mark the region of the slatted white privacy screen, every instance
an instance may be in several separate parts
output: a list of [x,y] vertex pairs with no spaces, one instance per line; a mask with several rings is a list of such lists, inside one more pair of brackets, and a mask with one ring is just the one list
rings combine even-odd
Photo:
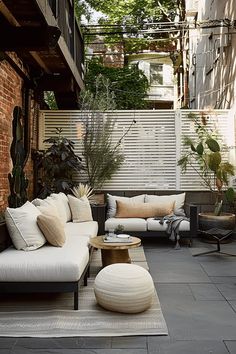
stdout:
[[[135,119],[136,123],[122,141],[121,148],[125,156],[125,160],[120,170],[113,176],[112,180],[106,183],[103,188],[109,190],[198,190],[203,188],[197,175],[193,170],[189,170],[186,175],[182,175],[179,168],[177,162],[184,150],[182,142],[183,135],[195,136],[193,126],[188,116],[190,112],[189,110],[144,110],[142,111],[117,111],[105,113],[115,115],[116,119],[115,128],[113,134],[114,142],[117,142],[127,130],[133,119]],[[85,114],[78,111],[41,111],[40,139],[39,144],[41,149],[44,148],[43,140],[55,135],[55,128],[63,128],[63,135],[69,138],[75,142],[75,152],[80,156],[82,156],[81,134],[83,134],[83,126],[81,130],[81,114]],[[213,129],[217,129],[223,136],[224,141],[229,145],[234,145],[234,128],[233,117],[228,114],[229,111],[223,110],[212,111],[206,116],[210,117],[211,124]],[[77,181],[86,181],[86,176],[80,175]],[[196,111],[190,111],[199,115],[202,112]]]

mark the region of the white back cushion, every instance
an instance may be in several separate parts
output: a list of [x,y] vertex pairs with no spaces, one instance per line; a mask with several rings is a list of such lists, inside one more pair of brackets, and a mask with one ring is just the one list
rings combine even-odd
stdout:
[[16,249],[28,251],[37,249],[46,243],[46,240],[43,234],[40,230],[37,224],[37,216],[41,214],[39,210],[31,203],[27,201],[24,205],[18,208],[6,208],[5,215],[6,223],[8,230],[9,234]]
[[80,197],[82,198],[77,198],[71,195],[68,195],[69,204],[71,209],[72,217],[73,222],[77,223],[78,222],[92,221],[93,220],[92,215],[90,204],[87,197],[86,196]]
[[54,199],[57,203],[56,203],[59,213],[61,216],[63,222],[65,223],[72,220],[70,205],[69,207],[69,202],[68,197],[63,193],[61,192],[57,194],[55,193],[51,194],[50,197]]
[[114,195],[107,194],[108,208],[107,214],[107,218],[111,218],[115,217],[116,213],[117,206],[116,204],[116,200],[128,202],[132,204],[133,203],[144,203],[145,194],[144,196],[144,194],[132,197],[128,198],[130,197],[112,196]]

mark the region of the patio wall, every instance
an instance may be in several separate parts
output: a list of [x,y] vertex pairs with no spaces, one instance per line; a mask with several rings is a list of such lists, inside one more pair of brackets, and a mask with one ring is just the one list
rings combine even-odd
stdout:
[[[113,132],[113,138],[115,143],[124,135],[134,118],[136,123],[122,141],[121,148],[125,156],[125,160],[119,171],[114,175],[112,179],[104,184],[103,189],[107,190],[134,191],[141,190],[150,191],[152,190],[159,191],[163,190],[170,191],[176,190],[189,191],[193,190],[198,191],[204,189],[199,178],[194,169],[188,169],[187,174],[183,175],[177,165],[177,162],[184,152],[183,140],[183,136],[187,135],[194,138],[195,134],[193,122],[189,118],[189,113],[194,113],[199,116],[204,115],[205,119],[209,121],[209,127],[220,132],[224,142],[231,146],[235,145],[234,127],[234,121],[232,116],[228,114],[227,110],[200,111],[194,110],[142,110],[138,111],[121,111],[105,112],[103,120],[112,114],[116,119],[115,128]],[[55,128],[62,128],[63,135],[75,142],[75,151],[79,156],[83,156],[82,144],[83,126],[87,112],[73,111],[63,111],[41,111],[40,128],[40,138],[39,145],[41,149],[45,148],[43,140],[55,135]],[[86,182],[88,176],[81,174],[74,177],[77,182]],[[235,148],[230,151],[233,164],[234,158]]]
[[[0,213],[8,206],[7,199],[9,194],[8,173],[11,172],[12,166],[10,155],[10,148],[12,140],[12,116],[13,110],[16,105],[22,107],[23,103],[23,98],[22,91],[24,87],[24,80],[7,60],[2,60],[0,63]],[[35,148],[37,143],[37,127],[38,105],[34,99],[31,100],[30,115],[29,117],[30,121],[31,131],[30,142],[31,148]],[[30,154],[25,170],[27,177],[29,180],[29,199],[32,195],[33,187],[33,167]],[[20,59],[14,54],[9,55],[16,65],[27,77],[28,73]]]

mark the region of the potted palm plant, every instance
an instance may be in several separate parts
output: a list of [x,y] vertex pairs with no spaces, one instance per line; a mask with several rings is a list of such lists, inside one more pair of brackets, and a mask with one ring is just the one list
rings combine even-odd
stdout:
[[196,172],[201,180],[203,185],[213,194],[215,203],[213,212],[201,213],[199,215],[199,229],[206,230],[214,227],[218,228],[229,229],[233,229],[235,225],[235,215],[231,213],[223,213],[222,208],[224,199],[230,203],[234,202],[235,194],[234,189],[229,186],[230,177],[235,175],[235,168],[226,158],[226,152],[230,149],[222,143],[222,139],[218,133],[208,127],[207,122],[204,116],[189,115],[193,121],[197,138],[194,140],[187,136],[184,137],[184,146],[186,147],[186,151],[177,163],[181,167],[182,173],[185,173],[188,167],[192,167]]
[[[135,119],[131,121],[129,126],[119,140],[114,142],[112,134],[115,129],[116,117],[113,115],[108,114],[104,115],[108,111],[113,111],[115,107],[115,103],[114,96],[110,89],[111,82],[100,74],[96,79],[96,92],[92,93],[88,89],[83,91],[80,96],[81,102],[82,121],[84,129],[83,140],[82,138],[83,153],[89,186],[94,189],[97,198],[98,194],[100,199],[104,204],[104,195],[101,190],[105,182],[111,179],[115,173],[119,170],[123,163],[125,158],[121,148],[121,143],[132,127],[136,123]],[[102,193],[103,198],[100,197]]]

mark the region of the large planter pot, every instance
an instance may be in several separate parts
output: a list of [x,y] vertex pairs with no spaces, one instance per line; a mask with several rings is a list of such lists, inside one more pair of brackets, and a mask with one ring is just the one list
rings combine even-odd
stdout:
[[217,228],[222,229],[233,230],[235,227],[235,214],[229,213],[221,213],[221,215],[217,216],[210,212],[206,212],[202,213],[199,213],[198,217],[199,223],[199,229],[204,231],[208,230],[212,228]]

